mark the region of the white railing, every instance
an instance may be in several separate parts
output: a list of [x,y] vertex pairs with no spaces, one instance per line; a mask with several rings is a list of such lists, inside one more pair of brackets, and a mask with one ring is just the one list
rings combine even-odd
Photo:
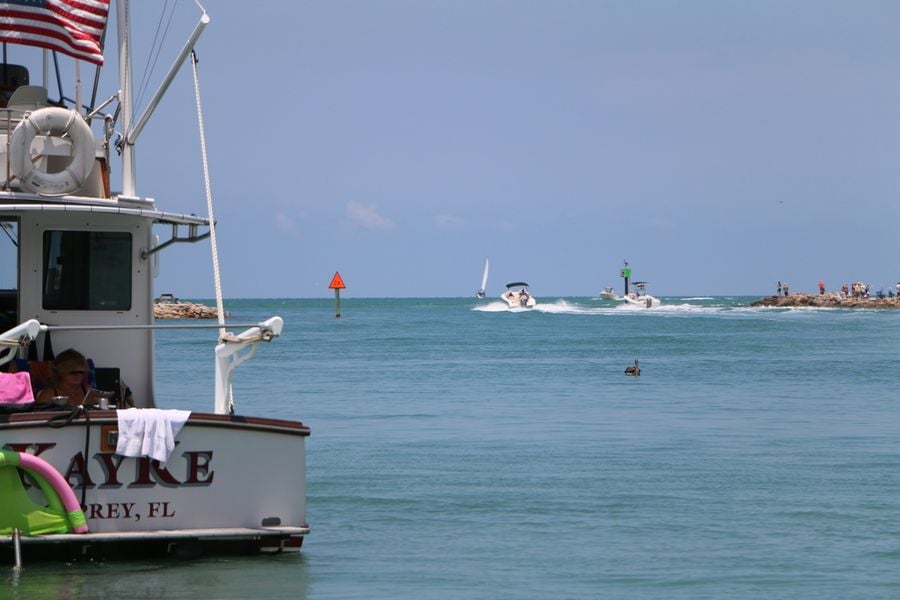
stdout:
[[232,393],[232,379],[234,368],[253,357],[260,341],[268,341],[280,335],[283,327],[283,319],[277,316],[273,316],[259,325],[252,327],[237,335],[231,334],[224,335],[215,349],[216,358],[215,371],[215,414],[231,414],[235,411]]
[[36,319],[31,319],[19,325],[0,334],[0,367],[14,359],[21,348],[26,347],[37,338],[43,327]]
[[[232,392],[232,382],[234,369],[255,355],[259,342],[267,342],[281,335],[284,320],[278,316],[274,316],[261,323],[254,325],[242,325],[249,328],[238,334],[224,333],[215,349],[215,405],[214,412],[218,414],[232,414],[234,407]],[[196,324],[164,326],[150,325],[108,326],[53,326],[43,325],[34,318],[0,334],[0,366],[14,359],[19,351],[35,340],[42,331],[72,330],[123,330],[146,329],[154,330],[175,329],[198,329],[219,328],[219,325]]]

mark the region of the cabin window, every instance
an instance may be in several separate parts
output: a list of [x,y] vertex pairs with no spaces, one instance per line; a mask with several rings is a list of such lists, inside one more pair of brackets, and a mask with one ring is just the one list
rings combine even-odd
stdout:
[[16,289],[18,285],[18,222],[14,219],[0,217],[0,289]]
[[132,253],[132,235],[125,232],[45,231],[43,239],[43,308],[53,310],[131,310],[132,277],[131,263]]
[[18,250],[19,246],[18,233],[19,228],[17,220],[9,218],[0,217],[0,333],[18,324],[18,314],[17,310],[18,300]]

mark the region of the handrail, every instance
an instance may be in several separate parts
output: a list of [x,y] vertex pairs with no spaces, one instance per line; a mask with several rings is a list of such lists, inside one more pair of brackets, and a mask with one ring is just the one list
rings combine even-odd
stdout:
[[35,319],[31,319],[8,330],[0,335],[0,366],[4,365],[12,360],[19,349],[25,347],[37,338],[43,326]]
[[[221,325],[215,324],[195,324],[176,325],[67,325],[41,325],[41,331],[91,331],[114,330],[163,330],[170,329],[174,330],[185,329],[219,329]],[[239,327],[252,328],[256,327],[265,331],[269,329],[265,323],[227,323],[227,327]]]
[[232,393],[232,384],[233,372],[236,367],[254,356],[260,341],[270,341],[274,337],[280,335],[283,327],[283,318],[274,316],[259,325],[252,327],[237,335],[230,334],[224,335],[215,349],[216,360],[215,365],[215,407],[214,412],[218,414],[234,414],[234,401]]
[[[0,334],[0,366],[12,360],[19,349],[25,347],[36,339],[41,332],[54,331],[99,331],[152,330],[156,331],[198,329],[220,329],[220,324],[211,324],[145,325],[52,325],[42,324],[35,319],[30,319]],[[272,317],[261,323],[227,323],[228,327],[245,327],[246,331],[236,336],[231,335],[225,336],[220,341],[222,345],[233,344],[245,344],[249,341],[268,341],[280,335],[284,321],[279,317]],[[254,335],[261,339],[251,339]]]
[[[220,414],[234,414],[234,402],[232,392],[232,382],[234,369],[255,355],[258,345],[262,341],[269,342],[276,337],[280,336],[283,328],[283,318],[274,316],[263,322],[255,324],[227,324],[232,327],[247,327],[244,331],[238,334],[227,333],[221,336],[215,350],[215,413]],[[35,319],[31,319],[15,327],[0,334],[0,366],[12,360],[19,349],[25,348],[38,337],[39,333],[51,331],[117,330],[216,329],[222,328],[219,324],[158,325],[50,325],[42,324]]]

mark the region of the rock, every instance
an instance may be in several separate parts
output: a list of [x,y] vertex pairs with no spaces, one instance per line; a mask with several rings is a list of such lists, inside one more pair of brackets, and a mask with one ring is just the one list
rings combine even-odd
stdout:
[[[189,302],[179,302],[175,303],[158,303],[154,304],[154,313],[156,319],[214,319],[218,317],[218,313],[216,309],[201,304],[197,304]],[[226,311],[226,317],[230,315]]]
[[843,297],[833,292],[817,295],[801,293],[796,293],[785,296],[772,295],[753,302],[749,306],[756,307],[762,306],[769,307],[800,307],[804,306],[811,307],[844,308],[900,308],[900,297],[889,297],[879,298],[875,297],[863,298]]

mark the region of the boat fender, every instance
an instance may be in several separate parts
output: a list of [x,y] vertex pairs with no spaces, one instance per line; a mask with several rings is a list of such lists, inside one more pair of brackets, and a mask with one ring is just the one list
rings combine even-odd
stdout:
[[89,531],[84,514],[72,489],[60,473],[51,465],[41,458],[26,452],[18,452],[10,450],[0,450],[0,466],[14,466],[32,472],[45,480],[57,495],[66,511],[71,529],[74,533],[85,533]]
[[[10,145],[10,164],[13,172],[19,179],[23,187],[29,191],[45,196],[56,196],[71,193],[81,187],[93,169],[95,159],[94,152],[94,138],[89,125],[84,120],[77,111],[58,107],[45,107],[26,114],[16,127],[13,133]],[[67,167],[58,172],[51,173],[37,168],[32,159],[31,145],[37,135],[69,139],[72,149],[71,161]]]

